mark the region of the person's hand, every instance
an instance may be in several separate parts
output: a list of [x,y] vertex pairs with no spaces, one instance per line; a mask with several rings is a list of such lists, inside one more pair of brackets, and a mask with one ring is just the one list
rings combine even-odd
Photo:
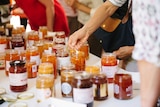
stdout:
[[86,31],[84,27],[75,32],[71,35],[70,36],[68,42],[69,49],[70,48],[78,50],[87,40],[90,35],[88,34],[87,29]]
[[121,47],[117,50],[113,52],[115,54],[118,59],[126,59],[130,57],[132,53],[134,46],[125,46]]

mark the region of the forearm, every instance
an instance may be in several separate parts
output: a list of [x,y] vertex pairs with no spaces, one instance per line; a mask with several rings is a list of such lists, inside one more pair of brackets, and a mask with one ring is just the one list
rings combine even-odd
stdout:
[[159,68],[152,64],[145,61],[138,61],[139,71],[140,71],[141,85],[141,104],[142,106],[140,107],[154,107],[154,103],[155,104],[157,100],[160,95],[160,77],[159,79],[160,73],[160,66]]

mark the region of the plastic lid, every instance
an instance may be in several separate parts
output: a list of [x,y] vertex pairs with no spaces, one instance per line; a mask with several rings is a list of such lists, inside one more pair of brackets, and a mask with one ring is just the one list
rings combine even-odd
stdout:
[[0,88],[0,95],[7,93],[5,92],[7,91],[3,88]]
[[27,104],[23,102],[16,102],[11,104],[7,107],[27,107]]
[[18,100],[19,99],[27,100],[33,98],[34,96],[34,94],[30,92],[26,92],[24,93],[18,94],[17,98],[18,96]]

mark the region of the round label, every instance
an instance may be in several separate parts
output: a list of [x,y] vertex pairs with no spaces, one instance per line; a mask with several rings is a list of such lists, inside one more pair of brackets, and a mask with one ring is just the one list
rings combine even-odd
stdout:
[[69,94],[72,90],[72,88],[70,84],[66,82],[64,84],[63,82],[61,86],[62,92],[62,93],[67,94]]

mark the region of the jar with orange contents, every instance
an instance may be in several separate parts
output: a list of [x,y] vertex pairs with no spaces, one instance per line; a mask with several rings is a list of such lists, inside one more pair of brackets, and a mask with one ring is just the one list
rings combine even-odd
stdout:
[[70,55],[70,59],[71,63],[75,65],[75,70],[78,71],[84,71],[85,69],[86,60],[85,59],[84,52],[75,50],[73,50]]
[[85,57],[87,61],[89,58],[89,46],[87,42],[85,43],[80,47],[79,51],[83,51],[85,53]]
[[28,47],[26,50],[26,60],[35,61],[36,61],[37,68],[39,66],[40,62],[40,56],[38,50],[38,48],[34,46],[30,46],[32,47]]
[[42,58],[42,54],[44,51],[43,47],[44,43],[43,40],[38,40],[40,41],[35,41],[33,46],[39,47],[38,48],[38,50],[40,54],[40,60]]
[[7,40],[5,36],[0,36],[0,46],[1,52],[5,52],[5,50],[7,47]]
[[46,40],[44,41],[43,50],[45,51],[52,52],[53,42],[51,41]]
[[35,61],[26,61],[26,66],[28,77],[29,78],[33,78],[37,77],[37,70],[38,72],[37,66]]
[[108,83],[113,83],[113,79],[114,75],[118,70],[117,61],[116,56],[112,53],[103,53],[101,59],[101,65],[102,71],[105,75],[106,74],[108,81]]
[[44,39],[44,38],[47,34],[48,31],[47,26],[40,26],[39,29],[39,37],[40,39]]
[[28,37],[27,38],[28,42],[28,46],[33,46],[35,41],[39,41],[39,39],[38,32],[36,31],[32,31],[28,33]]
[[43,53],[41,61],[43,62],[41,63],[43,63],[47,62],[52,63],[54,70],[54,76],[56,80],[57,76],[57,58],[55,54],[56,53]]
[[17,50],[9,49],[6,50],[5,61],[5,72],[7,77],[8,75],[10,66],[10,62],[15,60],[19,60],[20,58]]
[[3,70],[5,67],[5,53],[4,52],[0,52],[0,70]]
[[93,66],[95,65],[91,66],[91,64],[89,67],[89,65],[85,67],[85,71],[92,74],[99,74],[100,72],[100,67],[98,66]]

